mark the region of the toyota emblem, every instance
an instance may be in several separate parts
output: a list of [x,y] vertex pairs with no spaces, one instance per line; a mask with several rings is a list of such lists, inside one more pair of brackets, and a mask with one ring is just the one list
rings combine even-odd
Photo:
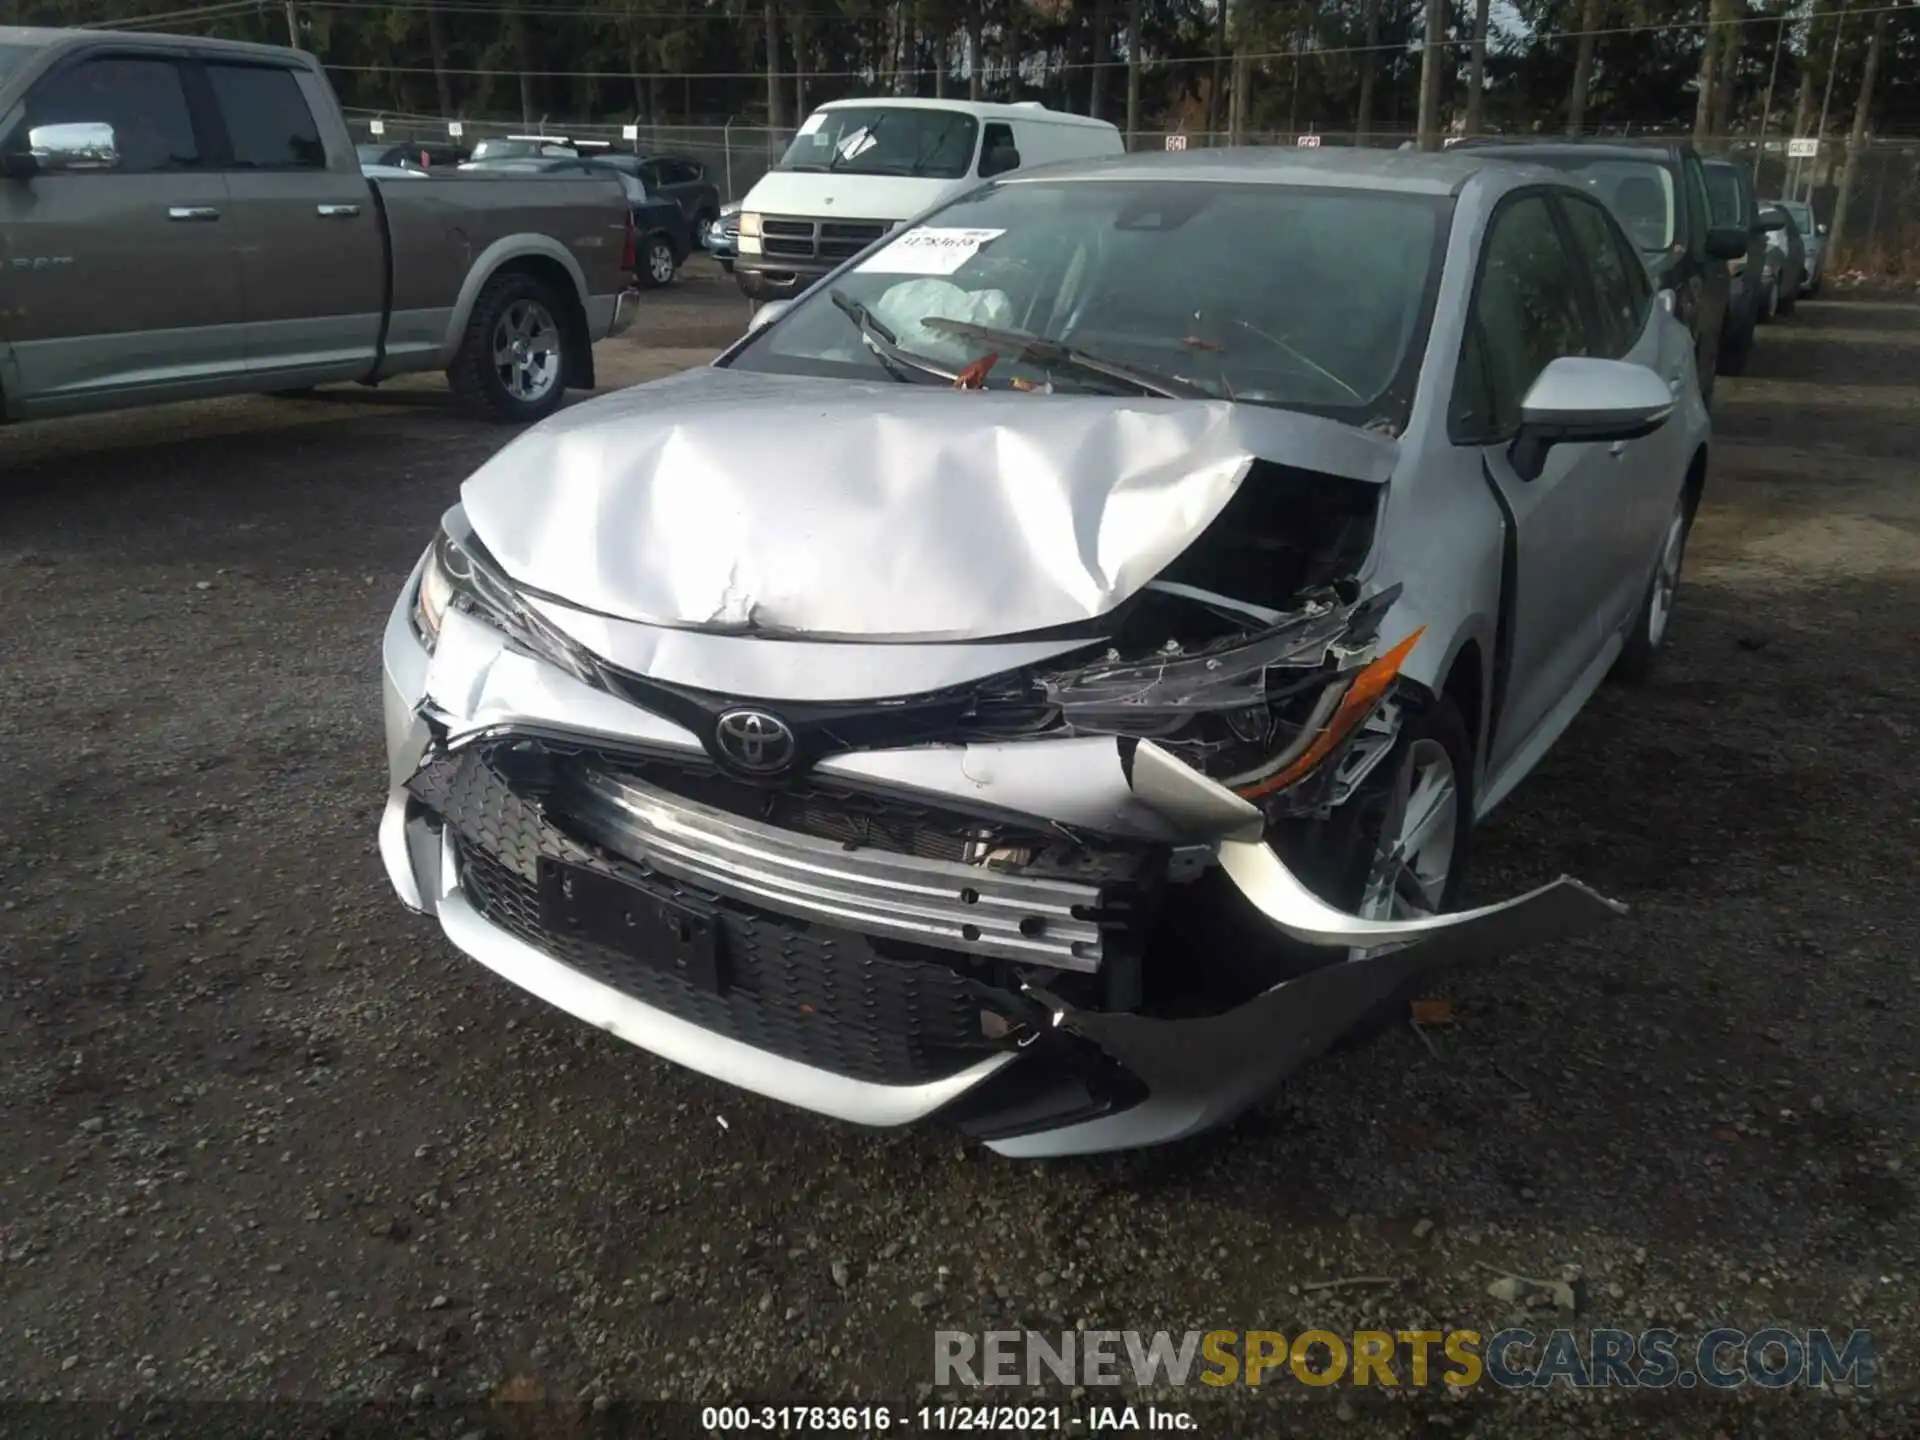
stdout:
[[721,757],[740,770],[756,774],[774,774],[786,770],[793,764],[798,752],[797,740],[791,728],[777,716],[758,709],[734,709],[720,714],[715,726],[714,744]]

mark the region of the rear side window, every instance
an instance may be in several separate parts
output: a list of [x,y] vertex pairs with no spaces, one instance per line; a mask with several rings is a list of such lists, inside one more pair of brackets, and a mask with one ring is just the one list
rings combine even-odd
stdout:
[[53,124],[104,123],[113,126],[121,173],[151,173],[196,168],[202,160],[178,66],[167,59],[105,56],[84,61],[40,81],[28,95],[23,127],[17,136],[23,147],[30,129]]
[[1621,359],[1636,345],[1644,328],[1652,290],[1646,268],[1604,208],[1597,202],[1570,193],[1559,200],[1571,234],[1575,259],[1586,267],[1595,301],[1598,332],[1593,338],[1592,353],[1605,358]]
[[1590,354],[1589,325],[1580,295],[1584,280],[1567,248],[1544,196],[1528,195],[1508,203],[1495,218],[1483,247],[1470,323],[1472,337],[1462,358],[1451,415],[1457,442],[1489,443],[1506,438],[1518,427],[1523,399],[1545,366],[1557,357]]
[[1689,247],[1698,254],[1703,247],[1705,229],[1713,223],[1712,216],[1713,212],[1704,177],[1704,167],[1698,159],[1690,157],[1682,163],[1689,220]]
[[209,63],[205,69],[230,140],[233,166],[239,169],[325,169],[327,155],[314,117],[293,72],[283,68]]

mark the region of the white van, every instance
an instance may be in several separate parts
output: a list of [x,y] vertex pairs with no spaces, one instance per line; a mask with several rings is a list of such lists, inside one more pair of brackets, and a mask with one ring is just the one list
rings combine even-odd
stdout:
[[829,102],[810,114],[776,167],[751,189],[742,204],[735,275],[743,292],[761,300],[790,297],[900,223],[996,174],[1047,163],[1125,153],[1121,134],[1112,123],[1047,109],[1036,103],[996,104],[955,100],[883,97]]

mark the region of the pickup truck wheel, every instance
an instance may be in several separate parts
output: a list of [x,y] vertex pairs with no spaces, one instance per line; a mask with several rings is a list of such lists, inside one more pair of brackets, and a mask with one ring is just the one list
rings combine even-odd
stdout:
[[1648,678],[1665,641],[1679,585],[1690,524],[1688,500],[1682,497],[1672,515],[1656,568],[1624,646],[1613,667],[1613,676],[1629,682],[1640,682]]
[[671,242],[664,234],[655,233],[646,237],[642,242],[640,262],[636,279],[646,288],[661,288],[673,283],[677,269],[677,262]]
[[567,342],[559,316],[565,312],[547,284],[531,275],[508,272],[488,281],[476,302],[462,344],[447,375],[457,396],[466,407],[508,423],[532,423],[551,413],[563,400],[568,381]]

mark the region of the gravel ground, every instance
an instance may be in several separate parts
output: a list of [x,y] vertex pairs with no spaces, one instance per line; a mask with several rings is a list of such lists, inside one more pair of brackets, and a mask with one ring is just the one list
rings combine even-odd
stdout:
[[[455,416],[436,382],[295,401],[245,400],[30,427],[6,434],[0,525],[0,996],[0,1396],[470,1400],[492,1394],[850,1397],[907,1402],[927,1394],[935,1327],[1384,1328],[1567,1321],[1497,1287],[1496,1272],[1574,1281],[1575,1325],[1871,1328],[1881,1362],[1874,1394],[1313,1390],[1295,1384],[1177,1397],[1207,1434],[1708,1434],[1912,1434],[1920,1110],[1911,983],[1920,838],[1914,637],[1920,590],[1920,306],[1854,299],[1814,303],[1762,334],[1748,378],[1721,382],[1721,443],[1667,660],[1648,689],[1607,689],[1480,839],[1477,891],[1492,898],[1570,871],[1633,906],[1609,932],[1450,981],[1452,1022],[1335,1054],[1230,1132],[1161,1152],[1049,1165],[1007,1163],[942,1133],[867,1134],[726,1090],[545,1009],[460,957],[391,897],[374,850],[382,783],[376,639],[395,590],[466,474],[508,436]],[[730,285],[697,270],[602,355],[603,379],[623,383],[701,360],[745,320]]]

